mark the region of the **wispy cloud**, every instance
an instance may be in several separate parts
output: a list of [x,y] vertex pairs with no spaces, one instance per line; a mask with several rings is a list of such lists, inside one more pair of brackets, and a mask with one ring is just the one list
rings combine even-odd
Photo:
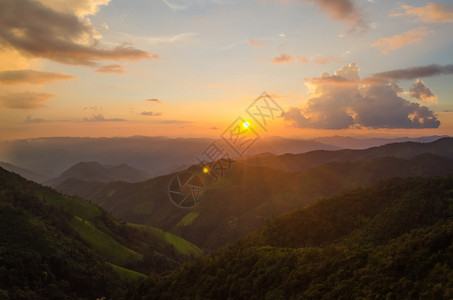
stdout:
[[443,66],[435,64],[431,64],[433,65],[411,67],[403,69],[400,69],[382,72],[374,74],[370,78],[389,80],[409,80],[418,78],[423,77],[428,77],[440,75],[453,75],[453,65],[447,65]]
[[162,116],[162,113],[160,112],[147,111],[143,111],[141,114],[141,115],[148,116]]
[[294,57],[290,55],[282,53],[280,56],[275,57],[269,60],[274,64],[291,63],[295,62],[304,63],[308,63],[309,60],[307,58],[299,56]]
[[[352,0],[302,0],[302,1],[316,4],[320,9],[320,11],[328,16],[332,19],[342,21],[349,24],[352,24],[352,28],[347,32],[350,33],[358,31],[362,31],[368,28],[368,26],[361,13],[355,4]],[[276,0],[282,2],[289,2],[292,0]]]
[[[404,5],[400,6],[405,10],[405,15],[410,15],[418,17],[418,21],[419,20],[426,23],[449,23],[453,22],[453,4],[447,5],[435,3],[429,3],[424,6],[420,7],[416,7],[409,5]],[[400,13],[395,15],[401,15]]]
[[113,64],[109,65],[106,65],[101,67],[94,72],[103,73],[122,74],[126,72],[124,66],[123,66],[119,64]]
[[249,39],[248,41],[250,45],[250,46],[258,48],[261,48],[265,46],[265,43],[263,42],[258,41],[253,39]]
[[19,109],[34,109],[44,107],[43,102],[56,96],[52,94],[43,93],[29,92],[21,92],[19,93],[13,93],[5,95],[0,97],[0,101],[4,107]]
[[317,64],[338,63],[340,63],[345,62],[344,58],[340,57],[326,56],[323,57],[319,57],[314,59],[314,63]]
[[26,123],[45,123],[50,121],[44,119],[38,118],[32,118],[29,114],[24,121]]
[[92,115],[91,117],[83,118],[83,122],[122,122],[126,121],[125,119],[117,118],[103,118],[105,117],[101,114],[96,114],[98,115]]
[[54,81],[61,80],[70,80],[76,78],[76,76],[67,75],[67,74],[59,72],[47,72],[31,70],[12,70],[8,71],[0,71],[0,84],[15,84],[30,83],[37,84]]
[[159,99],[155,98],[149,98],[151,99],[147,99],[146,101],[151,102],[161,103],[163,102]]
[[196,5],[199,6],[203,6],[210,3],[215,4],[224,4],[229,3],[229,1],[223,0],[163,0],[163,1],[170,9],[174,11],[178,11],[185,10],[192,6]]
[[164,124],[187,124],[192,123],[191,121],[175,120],[164,120],[159,123]]
[[380,48],[383,54],[387,54],[392,51],[414,43],[420,41],[424,37],[434,32],[434,30],[424,27],[420,27],[403,33],[399,35],[395,35],[390,37],[382,38],[373,43],[372,46]]

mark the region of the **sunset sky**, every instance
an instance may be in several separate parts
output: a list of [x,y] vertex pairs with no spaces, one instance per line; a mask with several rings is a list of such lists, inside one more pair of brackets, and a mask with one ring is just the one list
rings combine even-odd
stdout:
[[306,138],[334,135],[369,136],[404,136],[453,135],[453,5],[450,1],[316,0],[27,0],[0,0],[0,140],[37,137],[74,136],[217,136],[239,116],[245,116],[244,110],[265,90],[286,112],[271,123],[265,135]]

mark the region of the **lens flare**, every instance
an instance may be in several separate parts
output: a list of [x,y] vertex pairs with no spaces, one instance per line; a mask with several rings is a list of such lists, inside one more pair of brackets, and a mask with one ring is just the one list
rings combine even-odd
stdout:
[[203,173],[206,174],[210,172],[210,170],[208,166],[204,166],[206,167],[203,167]]
[[248,123],[247,121],[243,123],[243,127],[248,128],[250,126],[249,121]]

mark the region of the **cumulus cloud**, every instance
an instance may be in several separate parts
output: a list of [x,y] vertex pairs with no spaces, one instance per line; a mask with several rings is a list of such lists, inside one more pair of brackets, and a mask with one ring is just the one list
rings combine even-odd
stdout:
[[44,106],[43,102],[56,96],[52,94],[43,93],[29,92],[21,92],[19,93],[13,93],[2,96],[0,101],[4,107],[19,109],[34,109],[39,108]]
[[294,57],[290,55],[281,53],[280,56],[275,57],[269,60],[274,64],[291,63],[296,62],[303,63],[307,63],[309,60],[307,58],[298,56]]
[[71,76],[64,73],[58,72],[47,72],[31,70],[10,70],[8,71],[0,71],[0,84],[11,84],[32,83],[37,84],[59,80],[70,80],[76,78],[75,76]]
[[[125,44],[109,49],[101,46],[99,42],[100,36],[88,20],[78,16],[73,13],[57,11],[36,1],[30,0],[1,0],[0,5],[0,46],[6,48],[13,48],[25,55],[32,57],[45,58],[65,64],[94,66],[101,60],[134,60],[158,58],[158,55],[151,55],[144,51]],[[63,1],[42,1],[52,3],[63,3]],[[80,14],[91,12],[88,8],[82,13],[82,8]]]
[[390,37],[382,38],[373,43],[372,46],[380,48],[380,49],[383,54],[387,54],[392,51],[414,43],[420,41],[424,37],[434,32],[434,31],[425,27],[420,27],[403,33],[399,35],[395,35]]
[[362,84],[359,77],[357,64],[352,63],[339,69],[332,75],[325,73],[315,80],[310,80],[309,85],[314,88],[313,94],[302,108],[292,107],[284,114],[284,119],[290,122],[295,126],[301,128],[334,129],[360,128],[364,127],[371,128],[436,128],[441,124],[433,112],[426,107],[406,100],[398,96],[394,86],[384,83],[376,83]]
[[416,83],[413,84],[410,89],[410,96],[417,99],[421,100],[427,103],[428,102],[435,102],[435,104],[438,100],[438,96],[435,95],[432,91],[422,80],[418,79],[417,79]]
[[125,71],[124,66],[123,66],[119,64],[113,64],[109,65],[106,65],[101,67],[94,72],[102,73],[121,74],[125,73]]
[[120,122],[127,121],[124,119],[118,118],[114,118],[106,119],[102,114],[98,114],[96,115],[92,115],[92,116],[87,118],[83,118],[83,121],[86,122]]
[[453,22],[453,4],[446,5],[435,3],[429,3],[424,6],[420,7],[416,7],[409,5],[402,5],[402,7],[405,11],[405,14],[415,16],[420,20],[426,23],[446,23]]
[[162,113],[160,112],[147,111],[143,111],[141,114],[145,116],[162,116]]

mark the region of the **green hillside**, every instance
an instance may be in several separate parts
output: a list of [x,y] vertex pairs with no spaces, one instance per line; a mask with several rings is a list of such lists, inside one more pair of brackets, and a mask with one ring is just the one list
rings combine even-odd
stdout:
[[[424,153],[409,159],[387,157],[328,163],[299,172],[287,172],[266,167],[251,166],[245,161],[234,162],[231,170],[217,183],[209,186],[204,198],[198,207],[189,212],[176,207],[168,200],[167,187],[172,175],[159,177],[140,183],[129,184],[125,183],[95,184],[89,182],[71,181],[60,187],[67,194],[76,193],[100,205],[114,215],[128,222],[148,225],[164,229],[185,239],[206,250],[217,249],[251,232],[264,224],[269,218],[285,214],[309,204],[321,198],[332,196],[340,192],[364,186],[368,186],[380,180],[395,177],[444,175],[453,174],[453,161],[447,158],[428,153]],[[263,155],[264,159],[269,155]]]
[[[104,296],[118,297],[125,291],[126,280],[134,280],[175,268],[184,261],[201,254],[201,250],[181,238],[155,229],[153,234],[149,234],[149,229],[138,226],[133,227],[115,219],[99,207],[79,199],[62,195],[51,189],[26,180],[15,174],[0,168],[0,295],[7,295],[12,299],[35,299],[86,298],[93,299]],[[170,246],[161,246],[174,244],[177,251]]]
[[369,188],[356,190],[331,198],[325,199],[299,211],[270,221],[263,228],[234,244],[189,264],[167,276],[150,279],[139,289],[135,291],[135,297],[143,299],[367,299],[451,299],[453,295],[453,177],[390,179]]

